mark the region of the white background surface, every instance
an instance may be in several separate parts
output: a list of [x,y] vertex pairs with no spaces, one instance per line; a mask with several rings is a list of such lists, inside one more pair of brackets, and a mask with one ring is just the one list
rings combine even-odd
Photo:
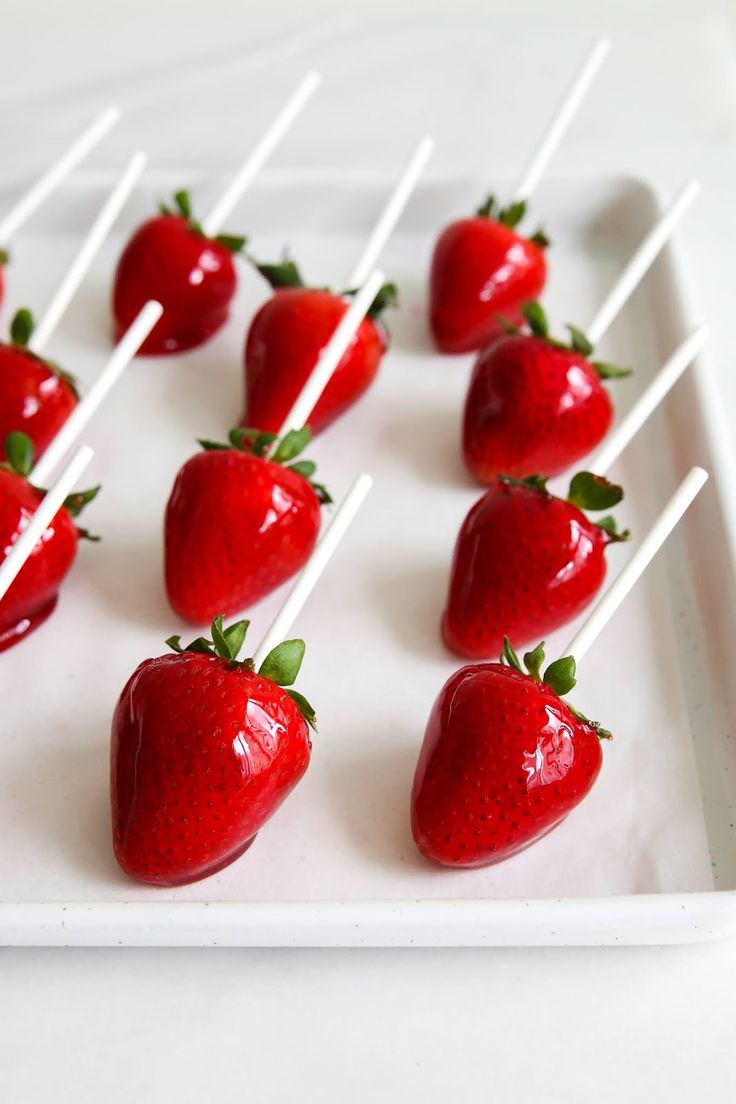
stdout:
[[[477,1100],[649,1100],[655,1093],[672,1101],[732,1099],[736,1081],[731,1043],[736,942],[673,949],[466,952],[0,951],[0,1099],[11,1101],[156,1101],[336,1099]],[[700,175],[707,187],[683,232],[703,312],[714,328],[713,349],[728,405],[735,401],[732,248],[736,235],[736,54],[733,6],[702,2],[516,3],[511,17],[501,2],[424,3],[421,18],[444,21],[441,33],[415,26],[409,1],[361,3],[361,28],[315,49],[301,61],[254,67],[241,61],[246,44],[272,37],[261,6],[218,0],[201,3],[69,0],[53,5],[5,0],[2,9],[3,67],[0,94],[3,171],[15,175],[43,164],[59,133],[67,134],[112,94],[129,104],[127,121],[94,159],[97,165],[116,166],[133,144],[142,145],[162,164],[227,166],[234,151],[265,122],[293,75],[316,59],[327,79],[310,121],[279,152],[278,165],[395,166],[420,131],[433,128],[439,141],[434,168],[452,170],[522,163],[546,113],[542,89],[563,84],[594,30],[608,29],[615,49],[557,164],[582,159],[605,169],[642,171],[670,192],[689,174]],[[275,31],[335,12],[328,2],[310,3],[307,15],[287,0],[271,0],[267,12]],[[214,72],[181,61],[204,51],[216,56]]]

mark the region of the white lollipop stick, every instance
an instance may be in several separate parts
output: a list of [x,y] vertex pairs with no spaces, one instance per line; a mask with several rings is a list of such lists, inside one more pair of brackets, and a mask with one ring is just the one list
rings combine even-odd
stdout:
[[591,472],[604,476],[665,397],[707,341],[709,334],[707,326],[700,326],[685,339],[659,371],[650,384],[620,424],[611,434],[588,467]]
[[139,152],[132,157],[117,184],[104,204],[41,319],[34,330],[29,347],[35,354],[40,354],[63,316],[142,172],[147,160],[145,153]]
[[0,243],[7,244],[12,236],[42,204],[62,181],[118,121],[121,114],[119,107],[112,106],[99,115],[87,130],[83,132],[59,159],[24,195],[0,222]]
[[693,179],[683,187],[675,199],[643,240],[584,332],[593,346],[597,345],[669,239],[679,221],[695,199],[700,189],[700,183]]
[[307,74],[232,180],[210,212],[202,222],[203,233],[209,237],[216,236],[222,229],[224,223],[246,190],[321,82],[321,75],[314,70]]
[[81,446],[68,463],[57,480],[44,496],[19,538],[12,544],[8,553],[0,565],[0,601],[4,597],[12,584],[74,486],[75,483],[93,456],[93,450],[87,446]]
[[602,37],[596,42],[566,93],[549,125],[539,146],[512,194],[512,202],[527,202],[537,186],[579,107],[610,49],[610,41]]
[[693,467],[689,472],[660,514],[630,560],[608,590],[598,602],[579,631],[561,655],[574,657],[578,664],[631,590],[687,510],[707,480],[709,474],[701,467]]
[[142,309],[114,349],[107,363],[83,399],[74,409],[35,466],[30,477],[35,484],[42,485],[67,453],[153,328],[163,312],[161,304],[151,299]]
[[431,136],[425,136],[419,144],[396,184],[358,260],[345,285],[349,289],[357,288],[365,281],[394,229],[403,211],[434,148],[435,142]]
[[256,651],[254,657],[255,669],[259,669],[263,661],[272,649],[287,637],[293,624],[372,486],[372,477],[362,473],[353,484],[318,543]]
[[342,317],[329,342],[322,352],[316,364],[280,428],[278,434],[279,438],[291,430],[300,428],[308,424],[309,418],[322,393],[374,300],[384,281],[384,272],[375,269],[354,297],[347,311]]

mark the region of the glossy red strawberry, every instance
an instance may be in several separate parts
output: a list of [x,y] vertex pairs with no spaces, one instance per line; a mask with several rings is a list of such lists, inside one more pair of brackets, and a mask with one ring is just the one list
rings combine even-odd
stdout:
[[142,661],[123,689],[113,717],[111,739],[111,789],[113,846],[119,864],[129,876],[156,885],[177,885],[199,880],[225,868],[242,854],[302,777],[309,763],[311,746],[308,725],[315,726],[315,715],[307,700],[290,688],[298,675],[304,652],[303,640],[290,640],[273,649],[256,674],[252,660],[236,661],[249,623],[241,621],[225,629],[220,616],[212,623],[212,640],[199,638],[182,651],[178,636],[167,641],[175,653]]
[[414,779],[411,801],[412,832],[418,849],[430,860],[453,867],[478,867],[503,861],[540,839],[558,825],[587,796],[599,773],[602,762],[600,737],[611,735],[576,712],[562,698],[575,684],[573,659],[569,657],[552,662],[542,677],[540,673],[544,657],[542,645],[525,655],[526,674],[507,642],[504,661],[463,667],[447,681],[432,708]]
[[510,332],[498,339],[482,353],[476,362],[466,398],[463,429],[463,455],[468,469],[481,483],[490,484],[500,473],[519,479],[541,471],[550,477],[562,473],[590,452],[606,435],[613,417],[612,401],[600,380],[629,374],[628,370],[588,359],[594,350],[583,334],[572,326],[570,347],[550,338],[546,318],[538,303],[528,303],[523,308],[531,333]]
[[[74,562],[79,536],[89,536],[85,530],[78,529],[73,519],[98,491],[99,487],[69,496],[39,541],[0,603],[0,652],[18,643],[44,622],[53,611],[57,603],[59,588]],[[0,465],[0,561],[24,530],[43,497],[44,492],[33,486],[27,479],[33,463],[33,449],[30,441],[23,433],[12,433],[5,442],[6,463]]]
[[331,501],[323,485],[310,482],[317,465],[297,458],[310,439],[309,429],[289,432],[277,445],[270,460],[264,452],[275,443],[274,435],[238,429],[232,431],[229,444],[202,442],[205,451],[188,460],[178,474],[167,505],[165,517],[165,582],[170,605],[180,616],[196,624],[208,623],[219,609],[226,614],[246,609],[298,572],[311,554],[320,529],[320,505]]
[[33,320],[29,311],[23,309],[16,314],[11,325],[11,343],[0,343],[0,441],[4,441],[9,434],[15,431],[22,431],[30,438],[37,458],[43,453],[77,404],[78,395],[73,378],[52,363],[34,354],[27,346],[33,331]]
[[461,528],[455,547],[442,630],[446,646],[458,655],[477,660],[499,655],[506,634],[523,646],[556,630],[581,613],[601,588],[606,572],[605,550],[610,543],[627,539],[628,533],[618,533],[611,516],[597,523],[588,518],[583,510],[600,511],[614,507],[624,495],[622,489],[591,473],[581,471],[572,480],[567,499],[555,497],[546,490],[546,480],[538,476],[519,482],[500,477],[469,512]]
[[523,303],[537,298],[545,286],[547,271],[544,249],[550,244],[541,230],[527,239],[516,230],[526,211],[525,203],[516,203],[505,209],[498,209],[492,195],[472,218],[457,220],[445,228],[436,243],[431,264],[430,283],[430,326],[438,350],[448,353],[463,353],[481,349],[502,331],[499,315],[517,323],[521,321],[520,309]]
[[[345,297],[326,290],[304,286],[296,265],[289,261],[279,265],[258,265],[259,270],[274,288],[274,294],[256,313],[247,336],[245,350],[245,411],[240,424],[274,432],[279,430],[314,366],[348,308]],[[363,321],[325,388],[309,419],[311,432],[318,433],[347,410],[367,389],[373,381],[388,345],[387,332],[380,321],[382,311],[397,300],[394,285],[385,285],[379,293],[368,315]]]
[[145,222],[137,229],[119,259],[113,286],[113,308],[116,340],[123,335],[148,300],[158,300],[164,308],[163,315],[141,347],[140,353],[151,355],[177,353],[202,344],[226,323],[238,282],[232,255],[242,250],[246,238],[224,235],[208,239],[193,218],[188,192],[182,191],[175,195],[176,211],[162,206],[161,213]]

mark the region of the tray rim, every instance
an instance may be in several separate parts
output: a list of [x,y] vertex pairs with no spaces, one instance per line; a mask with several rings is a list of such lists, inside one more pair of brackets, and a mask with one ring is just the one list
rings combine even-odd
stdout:
[[[429,898],[376,900],[178,901],[0,902],[0,946],[111,946],[374,947],[629,945],[697,942],[736,934],[736,889],[715,889],[703,891],[550,898]],[[725,490],[736,450],[730,441],[708,348],[694,359],[690,370],[712,455],[710,473],[726,533],[731,565],[736,575],[736,506]],[[284,167],[264,170],[258,180],[278,186],[326,183],[348,187],[392,182],[395,174],[386,169]],[[634,172],[549,172],[549,182],[604,182],[641,189],[660,211],[665,201],[662,189],[645,176]],[[688,329],[696,324],[695,298],[681,242],[674,236],[660,253],[671,264],[679,307]],[[156,166],[147,168],[142,181],[169,181],[177,174],[194,183],[222,178],[224,171]],[[482,180],[480,172],[427,171],[417,187],[468,187]],[[111,182],[113,169],[91,169],[73,174],[65,187],[92,187]],[[0,188],[19,187],[33,177],[0,175]]]

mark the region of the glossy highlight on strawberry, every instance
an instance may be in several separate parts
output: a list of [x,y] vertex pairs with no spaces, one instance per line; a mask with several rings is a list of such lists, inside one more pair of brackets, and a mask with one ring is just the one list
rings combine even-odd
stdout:
[[232,257],[244,247],[246,238],[225,234],[209,239],[193,217],[189,195],[181,190],[174,197],[175,209],[162,206],[160,214],[146,221],[135,232],[120,257],[114,279],[112,299],[116,341],[122,336],[149,300],[158,300],[165,311],[138,351],[144,355],[174,354],[201,345],[226,323],[237,286],[237,274]]
[[[57,513],[0,602],[0,651],[6,650],[22,641],[44,622],[56,607],[60,587],[75,559],[80,535],[92,539],[86,531],[78,528],[73,520],[96,495],[100,487],[72,494]],[[17,432],[8,436],[5,443],[6,463],[0,464],[0,550],[10,550],[24,530],[43,497],[44,492],[30,483],[27,479],[33,464],[33,447],[28,437]],[[0,553],[3,559],[6,551]]]
[[27,309],[20,309],[11,323],[11,343],[0,343],[0,441],[4,441],[11,433],[18,431],[25,433],[31,440],[36,458],[40,457],[67,419],[79,401],[74,379],[56,365],[36,355],[27,346],[33,332],[33,317]]
[[320,508],[332,500],[322,484],[311,482],[317,466],[311,461],[297,459],[311,437],[308,429],[290,432],[278,443],[273,434],[239,428],[231,431],[229,443],[200,442],[205,450],[188,460],[177,475],[166,509],[164,532],[164,565],[167,596],[174,611],[193,624],[207,624],[219,610],[226,614],[246,609],[296,574],[306,562],[316,543],[321,523]]
[[[244,356],[245,408],[241,424],[272,432],[279,429],[348,308],[346,297],[324,289],[305,286],[295,262],[287,261],[274,265],[256,265],[274,289],[274,293],[256,313],[247,335]],[[375,378],[388,344],[388,334],[380,319],[382,312],[396,301],[396,288],[388,283],[381,289],[368,314],[363,320],[309,417],[309,426],[313,433],[318,433],[341,415],[363,395]]]
[[469,659],[485,659],[499,654],[507,634],[519,645],[526,645],[558,629],[582,612],[600,590],[606,575],[605,551],[611,543],[628,539],[628,532],[619,533],[610,515],[594,523],[584,511],[605,511],[621,502],[623,489],[587,471],[574,476],[566,500],[549,494],[544,477],[534,476],[522,481],[499,478],[469,511],[456,541],[442,626],[443,639],[451,652]]
[[610,428],[613,412],[611,400],[600,380],[630,375],[629,370],[589,359],[594,350],[583,334],[572,326],[570,346],[549,337],[546,317],[538,303],[528,303],[522,308],[531,332],[510,332],[499,338],[482,353],[475,364],[466,399],[463,424],[463,455],[468,470],[481,483],[490,484],[499,474],[521,479],[540,471],[551,477],[567,470],[598,445]]
[[538,231],[528,239],[516,230],[526,212],[526,203],[517,203],[500,210],[491,195],[472,218],[457,220],[444,229],[435,246],[431,266],[429,300],[430,326],[436,346],[442,352],[454,354],[480,350],[503,331],[500,315],[520,325],[522,304],[539,296],[545,286],[547,273],[545,250],[549,243],[543,232]]
[[600,738],[611,735],[579,714],[562,698],[575,684],[575,664],[571,656],[555,661],[541,674],[544,653],[542,644],[525,655],[526,672],[507,640],[501,662],[465,666],[445,683],[431,711],[413,783],[411,802],[411,830],[419,851],[433,862],[452,867],[479,867],[504,861],[534,843],[558,826],[590,791],[602,767]]
[[237,661],[249,623],[243,620],[225,628],[220,616],[211,625],[211,639],[200,637],[183,650],[178,636],[167,641],[173,653],[143,661],[124,686],[113,716],[111,734],[111,791],[113,846],[118,863],[128,876],[155,885],[181,885],[213,875],[240,857],[303,776],[309,764],[311,749],[308,726],[315,727],[315,713],[302,695],[292,689],[306,649],[302,640],[287,641],[273,649],[256,673],[252,660]]

